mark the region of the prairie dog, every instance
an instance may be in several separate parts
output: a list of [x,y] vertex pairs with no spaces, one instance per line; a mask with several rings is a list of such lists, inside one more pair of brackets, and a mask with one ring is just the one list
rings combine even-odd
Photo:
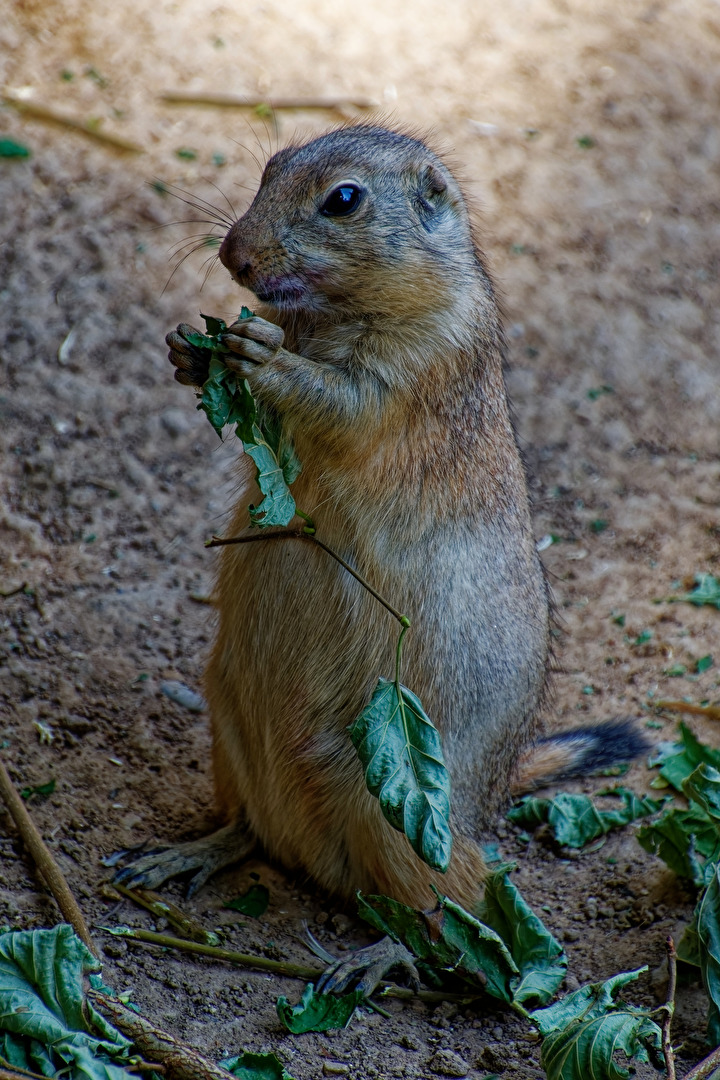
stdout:
[[[218,630],[206,676],[217,804],[226,826],[212,836],[136,862],[125,877],[154,887],[173,873],[196,868],[195,886],[260,842],[270,857],[346,898],[356,891],[381,892],[419,908],[433,905],[431,883],[471,910],[481,898],[484,866],[478,838],[507,798],[517,760],[535,735],[548,658],[549,609],[546,585],[531,531],[526,481],[512,428],[503,378],[504,339],[494,289],[475,241],[463,195],[449,168],[420,140],[378,127],[353,125],[275,154],[266,166],[257,196],[221,243],[220,259],[236,281],[256,293],[258,316],[231,327],[232,367],[247,380],[258,403],[276,413],[304,468],[292,490],[299,507],[312,516],[320,536],[413,621],[404,647],[403,682],[418,695],[442,736],[452,787],[453,857],[445,876],[430,870],[383,817],[377,800],[369,794],[347,730],[369,699],[379,676],[392,676],[398,626],[383,608],[324,551],[292,539],[223,548],[217,581]],[[200,355],[176,333],[167,337],[179,381],[200,386],[208,374]],[[239,466],[247,480],[227,535],[237,535],[248,527],[247,503],[257,500],[246,458]]]

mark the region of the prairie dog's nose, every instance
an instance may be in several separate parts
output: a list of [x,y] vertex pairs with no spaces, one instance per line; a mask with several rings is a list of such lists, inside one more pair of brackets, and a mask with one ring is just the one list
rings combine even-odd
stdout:
[[226,235],[220,247],[219,256],[221,262],[238,281],[247,275],[251,269],[251,262],[234,225]]

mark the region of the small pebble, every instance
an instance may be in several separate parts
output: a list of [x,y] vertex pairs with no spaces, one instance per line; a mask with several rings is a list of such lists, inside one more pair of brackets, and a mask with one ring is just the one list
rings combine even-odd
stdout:
[[572,943],[577,942],[580,938],[580,932],[574,929],[570,928],[566,928],[563,933],[563,939],[565,942]]
[[466,1061],[456,1053],[446,1049],[439,1049],[433,1056],[428,1063],[430,1070],[440,1075],[449,1077],[462,1078],[468,1075],[470,1067]]
[[325,1061],[323,1064],[323,1074],[327,1076],[346,1075],[350,1073],[350,1068],[347,1064],[330,1061]]
[[349,930],[353,923],[352,919],[343,913],[337,913],[330,920],[336,933],[340,935]]
[[191,712],[199,713],[205,711],[206,704],[203,698],[184,684],[178,681],[172,680],[162,681],[160,685],[160,691],[173,701]]

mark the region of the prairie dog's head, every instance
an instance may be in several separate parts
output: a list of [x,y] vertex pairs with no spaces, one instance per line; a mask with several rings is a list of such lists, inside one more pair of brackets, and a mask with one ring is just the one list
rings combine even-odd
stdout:
[[445,164],[419,140],[378,127],[352,126],[324,135],[304,145],[283,149],[268,161],[256,196],[247,212],[231,227],[220,248],[220,259],[238,283],[252,291],[280,315],[296,311],[360,318],[364,315],[408,315],[446,307],[451,296],[463,287],[463,276],[475,272],[475,257],[467,211],[459,186]]

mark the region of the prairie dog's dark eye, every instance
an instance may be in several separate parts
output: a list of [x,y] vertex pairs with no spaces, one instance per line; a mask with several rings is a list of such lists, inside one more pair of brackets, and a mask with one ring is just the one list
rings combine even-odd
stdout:
[[320,208],[320,212],[326,216],[336,217],[349,215],[357,209],[362,199],[363,191],[356,183],[347,181],[340,184],[332,190]]

